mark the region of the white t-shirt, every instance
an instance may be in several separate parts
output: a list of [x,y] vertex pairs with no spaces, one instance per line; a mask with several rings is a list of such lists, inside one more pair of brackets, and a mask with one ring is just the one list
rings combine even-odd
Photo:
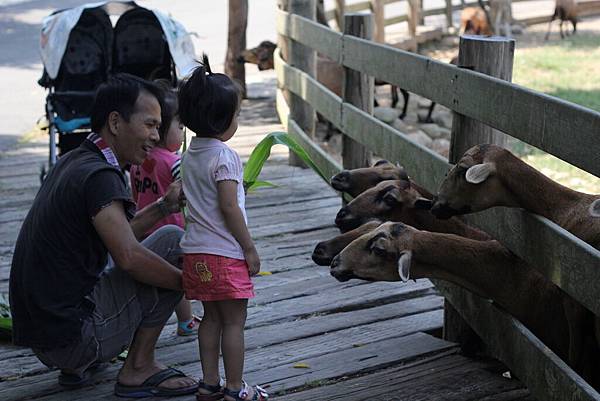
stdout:
[[238,183],[237,197],[239,206],[247,223],[247,218],[245,210],[245,196],[243,186],[243,167],[238,154],[219,139],[212,138],[194,137],[182,159],[182,177],[183,188],[187,201],[186,231],[181,241],[181,247],[185,253],[204,253],[218,255],[238,259],[244,259],[243,251],[240,245],[227,227],[218,202],[217,181],[232,180]]

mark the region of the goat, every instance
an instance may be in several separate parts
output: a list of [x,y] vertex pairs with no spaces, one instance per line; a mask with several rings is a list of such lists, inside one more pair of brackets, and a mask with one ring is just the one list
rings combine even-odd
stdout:
[[451,233],[478,240],[487,240],[492,239],[489,235],[457,219],[446,221],[436,219],[429,211],[432,205],[431,196],[428,192],[421,190],[409,181],[403,180],[383,181],[359,195],[339,211],[334,222],[343,233],[355,228],[374,218],[386,221],[402,222],[425,230],[446,233]]
[[374,186],[378,183],[385,180],[408,180],[408,176],[403,167],[398,164],[394,164],[386,160],[380,160],[370,167],[361,168],[350,170],[344,170],[332,177],[330,181],[331,186],[338,191],[345,192],[354,197]]
[[[577,302],[505,248],[497,241],[478,241],[450,234],[421,231],[401,223],[388,222],[352,241],[331,262],[331,275],[341,282],[354,278],[370,281],[406,281],[410,278],[435,278],[452,282],[469,290],[478,295],[492,300],[521,322],[560,357],[566,361],[588,381],[597,381],[598,373],[597,369],[600,353],[593,331],[589,326],[581,326],[582,331],[572,333],[570,323],[569,306]],[[575,360],[571,359],[573,346],[583,348]]]
[[[552,16],[548,26],[548,30],[545,36],[545,40],[548,40],[550,33],[552,22],[556,19],[560,19],[560,25],[559,25],[561,40],[566,36],[563,33],[563,22],[567,21],[571,21],[573,28],[573,34],[577,33],[576,32],[576,27],[578,20],[578,14],[577,5],[575,0],[556,0],[554,12]],[[569,35],[568,28],[566,34]]]
[[485,8],[477,7],[467,7],[462,10],[459,33],[461,35],[465,34],[482,35],[492,35],[493,33],[491,28],[489,16]]
[[355,239],[365,234],[370,232],[381,225],[383,222],[375,219],[369,221],[354,229],[339,235],[329,240],[320,242],[316,245],[311,257],[316,264],[320,266],[329,266],[335,256],[341,252],[347,245]]
[[452,169],[441,184],[431,212],[439,218],[447,218],[456,215],[480,211],[496,206],[518,207],[547,218],[596,248],[600,250],[600,195],[586,194],[572,190],[555,182],[522,161],[507,150],[495,145],[478,145],[469,149]]
[[241,54],[238,56],[237,60],[239,64],[247,63],[256,64],[260,71],[274,69],[274,62],[273,53],[277,46],[275,43],[266,40],[261,42],[257,47],[250,49],[243,50]]
[[[316,79],[337,95],[341,97],[343,79],[344,75],[343,71],[343,67],[327,57],[317,54]],[[249,63],[256,64],[259,70],[266,70],[274,68],[274,52],[276,45],[269,41],[263,41],[256,48],[243,50],[236,60],[240,63]],[[393,85],[391,86],[392,106],[395,108],[399,100],[398,91],[400,91],[404,100],[403,110],[399,117],[402,120],[406,115],[408,105],[409,93],[405,90]],[[387,85],[384,81],[376,80],[374,85]],[[432,122],[429,114],[430,121],[426,122]]]
[[[596,248],[600,250],[600,195],[591,195],[572,190],[553,181],[519,159],[507,150],[495,145],[477,145],[468,150],[451,170],[441,185],[431,210],[435,216],[442,219],[457,215],[480,211],[496,206],[518,207],[547,218]],[[574,301],[564,306],[573,325],[571,329],[575,334],[588,325],[595,326],[597,340],[600,344],[600,319],[587,309]],[[570,361],[578,361],[583,350],[574,343],[570,350]]]

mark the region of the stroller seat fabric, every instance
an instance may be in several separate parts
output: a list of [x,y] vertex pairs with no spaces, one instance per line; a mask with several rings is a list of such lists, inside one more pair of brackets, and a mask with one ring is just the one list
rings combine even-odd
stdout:
[[[170,49],[175,49],[177,64],[187,66],[183,71],[187,71],[195,58],[193,46],[184,28],[177,22],[156,10],[150,10],[139,6],[134,2],[110,2],[94,3],[55,12],[44,21],[40,43],[44,72],[38,83],[50,90],[46,100],[46,114],[49,124],[50,146],[49,167],[55,163],[57,146],[60,155],[77,147],[91,131],[90,119],[96,88],[107,80],[110,74],[125,72],[148,80],[167,79],[174,87],[177,82],[176,64]],[[118,18],[114,28],[109,14]],[[167,28],[167,34],[162,30]]]
[[75,27],[71,32],[58,75],[54,85],[56,91],[93,91],[98,85],[106,80],[112,61],[110,57],[113,37],[112,26],[108,16],[101,8],[85,9]]
[[152,11],[146,9],[138,8],[127,11],[119,19],[114,30],[113,71],[118,72],[125,72],[151,80],[162,78],[173,81],[173,66],[167,42],[160,24]]

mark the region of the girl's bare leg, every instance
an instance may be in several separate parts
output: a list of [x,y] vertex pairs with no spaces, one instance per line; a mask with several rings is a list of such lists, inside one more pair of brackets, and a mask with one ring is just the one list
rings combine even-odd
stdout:
[[242,379],[244,363],[244,353],[245,349],[244,340],[244,329],[247,313],[247,299],[235,299],[233,300],[219,301],[218,306],[223,325],[222,337],[221,341],[224,365],[227,380],[226,387],[231,390],[239,391],[242,386]]
[[[198,330],[199,349],[203,374],[203,382],[208,385],[218,385],[220,380],[219,371],[219,355],[222,330],[222,324],[217,304],[221,301],[207,302],[203,301],[204,314]],[[202,392],[202,387],[198,392]]]

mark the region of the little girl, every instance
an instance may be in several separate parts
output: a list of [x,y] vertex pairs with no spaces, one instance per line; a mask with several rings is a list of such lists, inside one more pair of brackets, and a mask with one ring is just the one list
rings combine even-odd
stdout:
[[[188,223],[181,244],[184,254],[183,285],[187,299],[199,299],[203,302],[204,314],[198,333],[203,377],[196,396],[198,401],[219,400],[235,401],[244,400],[267,400],[268,394],[258,386],[248,386],[242,379],[244,360],[244,330],[248,299],[254,296],[253,285],[250,278],[260,271],[260,261],[255,247],[247,228],[242,164],[238,154],[224,143],[234,135],[238,126],[237,119],[241,98],[240,88],[226,75],[211,72],[207,56],[203,54],[203,62],[180,87],[179,94],[180,117],[183,124],[196,133],[183,157],[183,187],[188,207]],[[222,350],[226,379],[225,388],[221,383],[219,372],[219,354]]]
[[[177,113],[177,96],[170,86],[168,82],[154,81],[165,89],[165,97],[164,106],[160,113],[162,122],[159,131],[160,140],[152,150],[147,158],[141,166],[132,166],[130,172],[133,199],[136,201],[138,209],[142,209],[164,195],[169,185],[180,178],[180,157],[176,152],[181,146],[183,139],[183,127],[180,122]],[[195,334],[200,320],[192,315],[190,301],[184,298],[175,309],[178,321],[177,334],[183,336]],[[148,231],[147,236],[164,225],[171,224],[184,228],[184,218],[182,213],[173,213],[165,217],[157,223]]]

